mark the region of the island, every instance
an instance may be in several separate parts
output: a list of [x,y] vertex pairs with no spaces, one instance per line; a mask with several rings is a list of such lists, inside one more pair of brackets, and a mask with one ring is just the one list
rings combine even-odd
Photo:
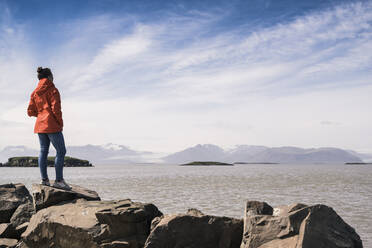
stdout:
[[349,162],[345,163],[345,165],[372,165],[372,163],[358,162]]
[[[3,164],[0,164],[0,167],[38,167],[38,157],[27,156],[23,156],[21,157],[12,157],[7,160],[9,161]],[[64,166],[67,167],[91,167],[93,166],[89,161],[67,156],[65,156],[64,162]],[[47,163],[48,167],[54,167],[54,164],[55,156],[51,156],[47,158]]]
[[188,163],[184,164],[179,165],[181,166],[233,166],[233,164],[220,162],[210,161],[195,161],[193,162]]
[[234,164],[278,164],[280,163],[270,162],[234,162]]

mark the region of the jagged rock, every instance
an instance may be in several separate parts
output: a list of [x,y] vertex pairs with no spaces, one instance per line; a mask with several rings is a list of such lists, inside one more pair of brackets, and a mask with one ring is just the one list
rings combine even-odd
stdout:
[[31,201],[31,196],[28,191],[26,187],[22,184],[11,184],[13,183],[9,184],[0,185],[0,223],[9,223],[11,218],[13,214],[20,205],[25,203]]
[[15,248],[31,248],[27,246],[23,241],[19,241],[17,245],[16,244]]
[[17,238],[17,233],[14,227],[9,223],[3,223],[1,224],[0,225],[0,238]]
[[265,202],[253,201],[248,201],[246,202],[245,213],[247,215],[272,215],[273,213],[273,208]]
[[[285,207],[281,207],[279,211],[276,211],[276,215],[259,215],[245,214],[244,222],[244,233],[241,248],[276,248],[280,247],[293,248],[362,248],[362,242],[355,230],[342,220],[332,208],[324,205],[319,205],[307,206],[303,204],[295,204]],[[252,211],[249,208],[246,212]]]
[[202,214],[199,210],[192,209],[186,214],[169,215],[155,220],[157,223],[152,224],[153,228],[145,244],[145,248],[157,248],[180,247],[197,248],[201,247],[206,248],[239,248],[242,239],[243,221],[239,219],[206,215]]
[[16,231],[19,236],[20,239],[21,234],[26,230],[29,224],[29,222],[26,222],[20,225],[15,228]]
[[[77,185],[69,185],[73,188],[70,190],[65,190],[43,185],[37,184],[32,184],[32,190],[34,206],[35,210],[38,211],[44,208],[55,205],[59,204],[59,203],[72,201],[76,199],[84,199],[94,201],[100,200],[100,198],[96,192],[82,187]],[[53,184],[53,182],[50,183]]]
[[27,202],[27,203],[20,205],[13,214],[10,220],[10,223],[15,227],[19,226],[26,222],[30,222],[29,221],[31,217],[35,212],[34,206],[33,206],[32,202]]
[[125,247],[135,248],[143,246],[150,231],[150,226],[152,219],[163,214],[152,204],[146,204],[135,202],[129,200],[111,201],[87,201],[83,199],[79,199],[69,203],[49,207],[39,211],[32,217],[26,230],[22,235],[23,240],[29,248],[46,248],[51,246],[61,248],[68,248]]
[[16,247],[16,246],[18,242],[18,240],[16,239],[0,238],[0,248],[11,248]]
[[309,206],[301,203],[295,203],[293,204],[281,206],[274,208],[273,214],[271,215],[276,216],[284,215],[289,213],[303,208],[307,207]]

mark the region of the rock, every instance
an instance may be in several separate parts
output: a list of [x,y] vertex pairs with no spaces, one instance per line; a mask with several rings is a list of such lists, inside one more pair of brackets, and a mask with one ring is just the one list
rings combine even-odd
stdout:
[[289,206],[280,208],[275,215],[264,215],[260,214],[256,215],[249,214],[245,214],[244,223],[244,233],[241,248],[276,248],[280,247],[293,248],[362,248],[362,242],[355,230],[342,220],[332,208],[324,205],[319,205],[307,206],[303,204],[294,204]]
[[192,210],[187,214],[168,215],[161,218],[157,224],[152,224],[153,228],[145,244],[145,248],[157,248],[180,247],[197,248],[201,247],[206,248],[230,248],[239,247],[242,239],[243,221],[238,219],[223,217],[204,215],[199,211]]
[[83,199],[79,199],[69,203],[49,207],[39,211],[32,217],[26,230],[22,235],[23,240],[29,248],[45,248],[50,247],[67,248],[126,247],[135,248],[143,246],[150,231],[150,224],[155,217],[163,215],[154,205],[135,202],[129,200],[111,201],[87,201]]
[[27,202],[27,203],[20,205],[13,214],[10,220],[10,223],[15,227],[19,226],[26,222],[30,222],[29,221],[31,217],[35,212],[34,206],[33,206],[32,202]]
[[29,224],[29,222],[26,222],[16,227],[15,229],[19,236],[20,239],[21,234],[26,230]]
[[16,247],[16,246],[18,242],[18,240],[16,239],[0,238],[0,248],[11,248]]
[[1,224],[0,225],[0,238],[17,238],[17,233],[14,227],[9,223],[3,223]]
[[273,208],[265,202],[253,201],[247,201],[245,209],[245,215],[249,215],[247,216],[254,215],[272,215],[273,213]]
[[17,245],[16,244],[15,248],[29,248],[23,241],[19,241]]
[[[37,184],[32,184],[32,191],[34,203],[34,207],[36,211],[38,211],[44,208],[62,203],[63,202],[67,202],[72,201],[76,199],[84,199],[94,201],[100,200],[100,198],[96,192],[76,185],[69,185],[73,188],[70,190],[65,190],[43,185]],[[50,183],[53,184],[53,182]]]
[[188,209],[186,214],[194,216],[200,217],[204,215],[200,210],[193,208],[189,208],[191,209]]
[[281,206],[274,208],[273,215],[273,216],[277,216],[284,215],[289,213],[309,206],[306,205],[301,203],[293,203],[295,204]]
[[5,185],[0,185],[0,223],[9,223],[11,218],[13,214],[20,205],[25,203],[31,201],[31,196],[28,191],[26,187],[22,184],[3,184]]

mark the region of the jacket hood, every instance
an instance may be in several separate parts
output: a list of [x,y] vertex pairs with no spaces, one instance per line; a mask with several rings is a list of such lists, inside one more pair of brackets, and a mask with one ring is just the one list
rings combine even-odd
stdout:
[[43,78],[42,80],[41,78],[37,86],[37,87],[34,92],[36,93],[34,94],[40,95],[38,96],[42,95],[51,88],[55,86],[54,85],[53,82],[52,82],[46,78]]

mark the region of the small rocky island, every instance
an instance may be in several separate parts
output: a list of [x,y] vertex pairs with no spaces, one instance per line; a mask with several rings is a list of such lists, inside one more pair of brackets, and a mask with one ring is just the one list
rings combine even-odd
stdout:
[[362,162],[349,162],[345,163],[345,165],[372,165],[372,163]]
[[[0,162],[0,167],[38,167],[38,157],[27,156],[24,156],[20,157],[13,157],[9,158],[7,163],[2,164]],[[82,160],[77,158],[66,156],[65,157],[64,162],[64,166],[67,167],[92,167],[92,164],[87,160]],[[55,158],[56,157],[52,156],[47,158],[47,163],[48,167],[54,167],[54,162]]]
[[278,164],[280,163],[270,162],[234,162],[234,164]]
[[220,162],[210,161],[195,161],[193,162],[188,163],[184,164],[179,165],[181,166],[233,166],[233,164]]
[[322,204],[312,205],[307,205],[299,203],[283,206],[273,207],[265,202],[253,201],[247,201],[242,211],[242,218],[233,218],[222,216],[207,215],[195,209],[190,209],[186,213],[164,214],[152,203],[133,202],[129,199],[102,201],[96,192],[77,185],[71,185],[72,189],[68,191],[38,184],[33,184],[31,195],[24,184],[11,184],[0,185],[0,247],[19,248],[171,248],[178,247],[221,248],[363,248],[363,243],[354,228],[349,225],[330,207]]

